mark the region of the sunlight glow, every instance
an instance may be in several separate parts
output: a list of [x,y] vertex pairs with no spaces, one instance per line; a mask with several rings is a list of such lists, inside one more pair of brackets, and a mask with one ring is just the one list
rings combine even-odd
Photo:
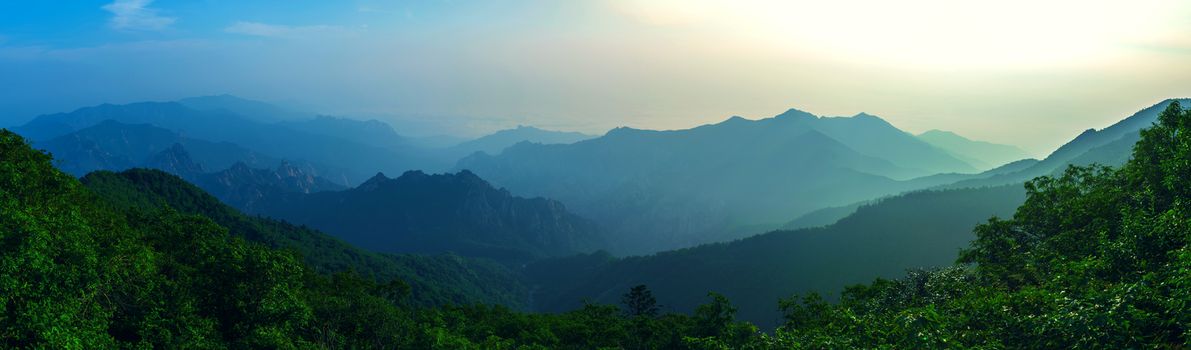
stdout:
[[613,5],[621,12],[653,25],[670,26],[703,26],[750,37],[760,44],[795,53],[905,66],[926,66],[938,68],[982,67],[999,68],[1032,67],[1109,59],[1121,47],[1179,35],[1170,25],[1173,21],[1165,17],[1180,13],[1173,9],[1187,5],[1174,0],[1103,1],[1049,0],[956,1],[952,0],[918,0],[898,1],[862,0],[819,1],[745,0],[613,0]]

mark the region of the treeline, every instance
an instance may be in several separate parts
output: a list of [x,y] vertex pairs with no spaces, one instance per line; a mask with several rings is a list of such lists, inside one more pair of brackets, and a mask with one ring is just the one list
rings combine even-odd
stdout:
[[956,348],[1184,348],[1191,333],[1191,207],[1191,115],[1174,104],[1161,115],[1159,123],[1142,133],[1131,160],[1119,170],[1100,167],[1072,168],[1061,176],[1037,178],[1026,185],[1028,198],[1011,219],[993,219],[975,229],[977,238],[954,266],[846,288],[837,304],[812,294],[777,301],[785,322],[770,334],[735,319],[735,309],[729,299],[714,293],[691,314],[666,314],[646,286],[626,290],[620,306],[589,304],[577,310],[558,314],[529,314],[495,306],[411,306],[408,285],[357,276],[349,272],[327,274],[310,267],[293,250],[280,250],[233,235],[206,216],[183,213],[167,205],[151,210],[113,205],[51,166],[49,156],[33,150],[17,135],[0,131],[0,344],[5,347],[80,348],[229,348],[624,349]]

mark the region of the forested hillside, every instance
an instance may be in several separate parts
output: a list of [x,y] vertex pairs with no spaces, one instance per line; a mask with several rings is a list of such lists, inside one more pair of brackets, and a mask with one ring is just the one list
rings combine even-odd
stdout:
[[771,232],[731,242],[705,245],[647,256],[616,259],[599,255],[542,261],[529,267],[529,275],[535,283],[534,300],[538,309],[549,311],[569,310],[580,306],[583,300],[611,303],[616,301],[622,290],[638,284],[648,285],[669,311],[689,312],[702,302],[707,291],[719,292],[737,302],[741,318],[764,326],[774,326],[779,316],[772,302],[791,293],[818,291],[833,296],[839,287],[870,281],[877,277],[891,278],[902,275],[907,269],[926,268],[950,265],[974,237],[973,228],[991,216],[1009,216],[1024,200],[1024,190],[1018,185],[990,188],[917,192],[885,199],[858,209],[855,213],[829,226],[802,230]]
[[167,209],[190,215],[199,215],[210,219],[227,230],[232,235],[273,248],[291,250],[301,255],[308,266],[317,272],[330,274],[349,271],[385,283],[397,279],[409,285],[412,304],[426,306],[481,303],[521,307],[526,297],[524,288],[515,273],[496,263],[450,255],[384,254],[357,248],[316,230],[273,219],[247,215],[221,203],[211,195],[175,176],[158,170],[132,169],[118,173],[102,171],[89,174],[80,180],[105,203],[128,212],[154,212]]

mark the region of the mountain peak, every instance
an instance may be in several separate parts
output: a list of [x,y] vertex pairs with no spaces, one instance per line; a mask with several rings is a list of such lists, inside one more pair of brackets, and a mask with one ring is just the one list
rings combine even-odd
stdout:
[[[375,175],[359,185],[356,189],[359,190],[373,190],[375,189],[385,182],[391,180],[382,172],[377,172]],[[406,172],[407,175],[411,172]]]
[[247,172],[251,170],[251,169],[245,162],[241,161],[237,161],[229,168],[231,171],[238,172]]
[[306,172],[299,167],[290,162],[286,160],[282,160],[277,168],[276,173],[283,176],[292,177],[305,177],[310,176]]
[[948,135],[961,136],[953,132],[944,130],[936,129],[932,129],[927,131],[926,131],[919,134],[919,136],[928,135]]
[[[428,176],[426,173],[420,170],[407,170],[397,178],[413,178],[424,177]],[[377,176],[383,177],[384,175],[382,173],[378,173]]]
[[188,151],[179,143],[174,143],[170,147],[155,155],[146,162],[147,166],[168,172],[184,178],[191,178],[204,172],[202,166],[194,162],[190,156]]
[[722,122],[720,123],[722,124],[729,123],[733,123],[744,122],[748,120],[740,116],[733,116]]
[[786,111],[774,117],[774,118],[779,119],[817,119],[818,117],[811,113],[800,110],[793,108],[791,108]]
[[918,138],[926,140],[945,140],[953,142],[959,142],[966,141],[973,142],[975,141],[965,137],[954,132],[936,129],[932,129],[916,135]]
[[853,118],[866,119],[864,118],[873,119],[879,119],[883,120],[883,119],[877,116],[863,112],[861,112],[851,117]]
[[611,129],[604,135],[606,136],[627,135],[641,132],[641,130],[626,126],[622,126]]
[[485,188],[492,188],[491,184],[477,175],[471,171],[467,169],[463,169],[452,175],[448,174],[448,176],[454,176],[458,181],[477,186]]

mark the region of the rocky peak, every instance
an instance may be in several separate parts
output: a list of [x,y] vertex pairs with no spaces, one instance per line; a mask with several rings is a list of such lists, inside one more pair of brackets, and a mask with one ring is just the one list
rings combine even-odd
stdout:
[[172,146],[154,155],[144,163],[146,167],[159,169],[176,175],[183,178],[191,179],[205,171],[200,164],[195,163],[182,145],[175,142]]
[[[383,174],[383,172],[378,172],[378,173],[355,188],[358,190],[365,190],[367,191],[374,190],[380,186],[391,179]],[[405,173],[409,175],[409,172]]]

